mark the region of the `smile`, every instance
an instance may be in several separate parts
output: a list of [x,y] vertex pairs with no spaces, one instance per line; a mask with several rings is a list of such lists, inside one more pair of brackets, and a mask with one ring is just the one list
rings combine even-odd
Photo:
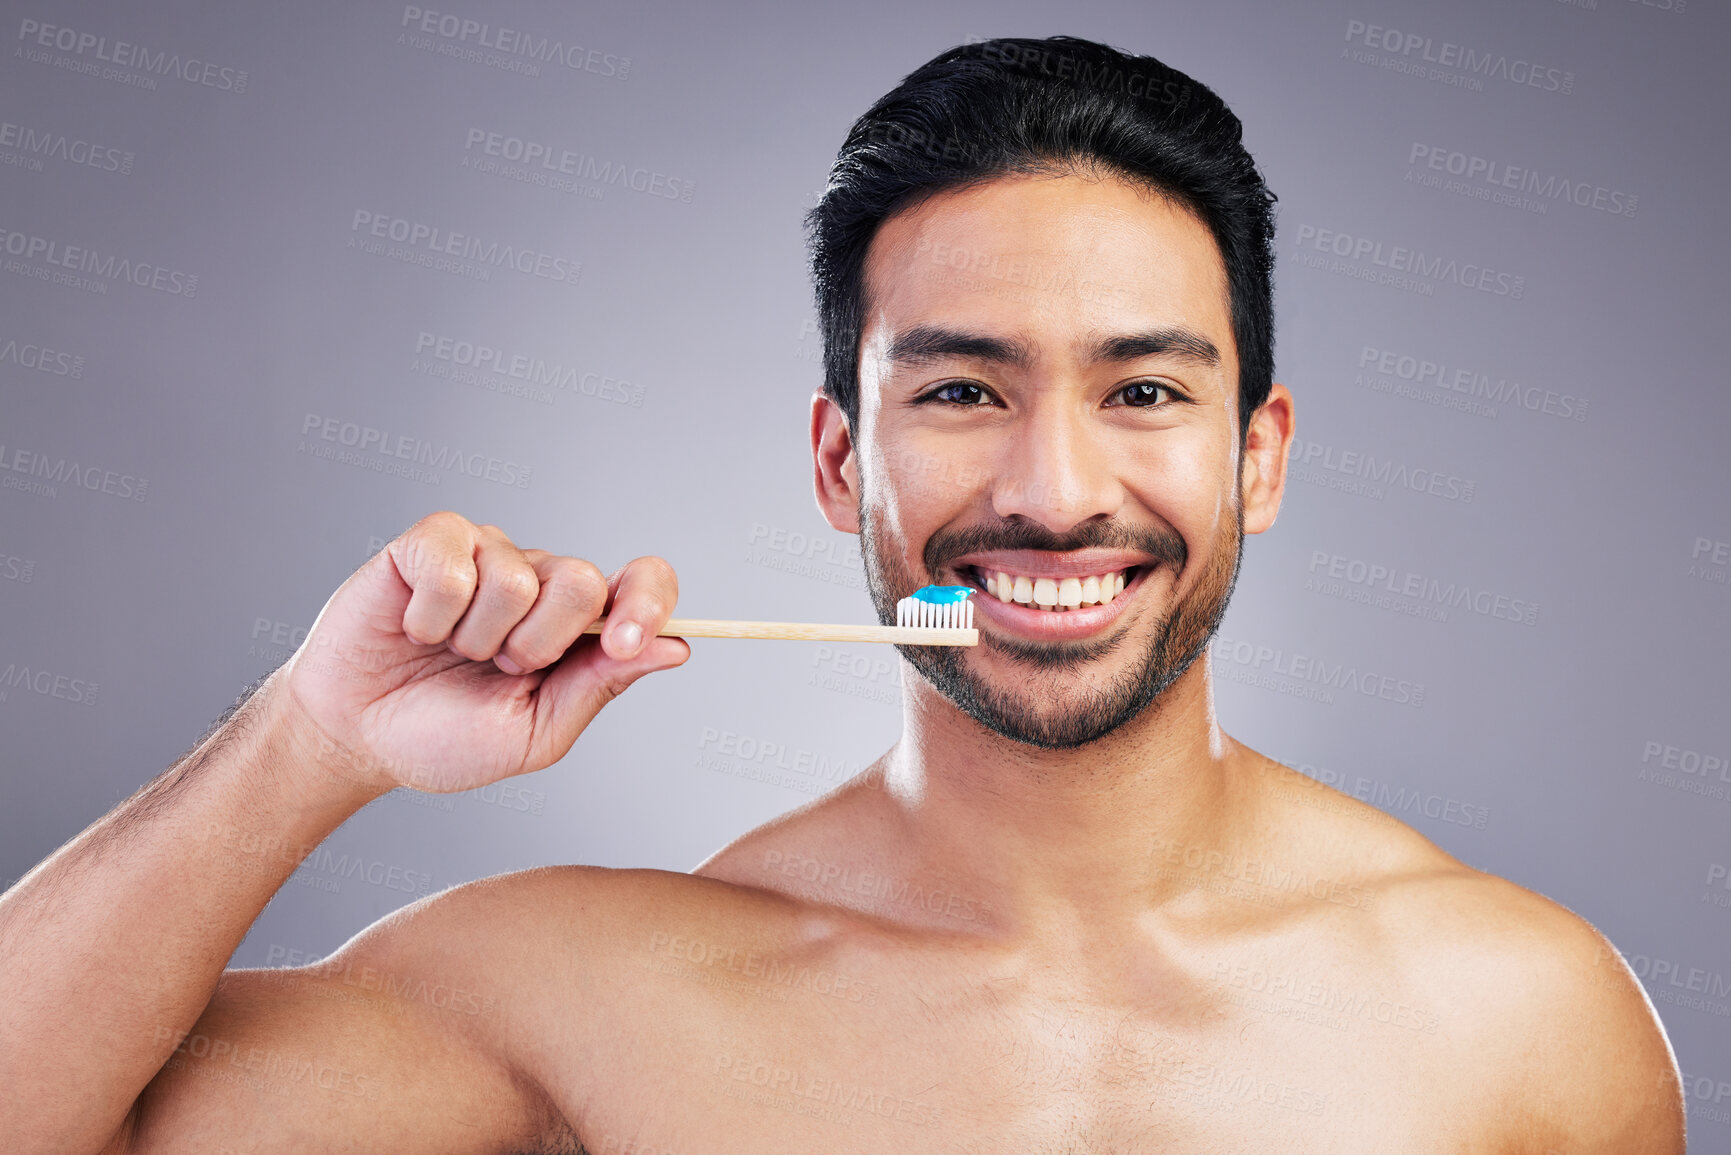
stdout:
[[954,578],[975,588],[975,619],[979,629],[1046,643],[1097,637],[1126,613],[1149,576],[1162,568],[1162,563],[1142,559],[1126,566],[1127,557],[1085,560],[1081,557],[1026,551],[1008,551],[998,556],[986,555],[978,560],[958,559],[951,571]]
[[987,570],[977,566],[972,568],[976,583],[1001,602],[1011,602],[1053,612],[1064,612],[1086,606],[1110,604],[1125,588],[1129,576],[1133,578],[1135,567],[1085,576],[1046,577]]

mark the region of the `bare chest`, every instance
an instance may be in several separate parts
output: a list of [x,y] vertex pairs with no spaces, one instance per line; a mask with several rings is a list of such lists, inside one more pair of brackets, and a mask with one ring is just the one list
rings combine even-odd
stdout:
[[564,1107],[590,1155],[765,1155],[776,1152],[980,1152],[1079,1153],[1393,1150],[1434,1152],[1497,1150],[1483,1105],[1447,1076],[1447,1030],[1439,1013],[1378,991],[1299,982],[1263,970],[1222,971],[1214,982],[1137,1000],[1036,997],[1020,986],[890,966],[752,968],[747,959],[738,966],[661,967],[644,993],[654,1004],[587,1061],[596,1064]]

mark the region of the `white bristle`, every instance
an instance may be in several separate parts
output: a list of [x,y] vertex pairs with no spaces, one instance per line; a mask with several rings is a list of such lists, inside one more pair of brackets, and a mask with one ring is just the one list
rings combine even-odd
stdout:
[[897,607],[896,625],[906,627],[943,628],[948,629],[973,628],[973,604],[971,599],[952,603],[934,604],[912,596],[899,600]]

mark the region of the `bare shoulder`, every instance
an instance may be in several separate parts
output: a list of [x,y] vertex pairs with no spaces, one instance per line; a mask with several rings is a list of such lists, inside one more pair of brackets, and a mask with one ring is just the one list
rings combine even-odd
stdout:
[[1504,879],[1460,865],[1458,869],[1389,886],[1384,925],[1404,944],[1408,963],[1451,1014],[1456,1038],[1521,1089],[1529,1113],[1523,1124],[1543,1150],[1670,1154],[1683,1152],[1683,1097],[1676,1061],[1652,1004],[1619,953],[1595,927],[1565,906]]
[[156,1029],[168,1061],[128,1117],[126,1151],[215,1149],[217,1138],[247,1133],[261,1150],[306,1149],[343,1139],[367,1150],[467,1150],[575,1149],[568,1121],[617,1066],[618,1046],[643,1037],[647,1024],[701,1018],[714,999],[711,986],[663,978],[676,945],[725,941],[748,944],[794,936],[798,927],[784,900],[712,880],[664,871],[552,866],[482,879],[424,898],[372,924],[327,958],[304,966],[224,971],[212,999],[190,1031]]
[[1273,762],[1260,771],[1299,837],[1375,897],[1369,937],[1391,970],[1440,1010],[1448,1049],[1493,1077],[1509,1103],[1522,1105],[1523,1118],[1509,1120],[1525,1151],[1670,1155],[1683,1152],[1683,1098],[1676,1062],[1653,1006],[1617,950],[1588,920],[1543,895],[1460,862],[1419,833],[1383,812]]
[[507,986],[527,1012],[536,1014],[535,992],[547,991],[560,998],[568,997],[574,982],[611,974],[617,963],[657,943],[670,933],[723,932],[743,938],[777,937],[797,914],[792,903],[720,880],[664,870],[564,865],[534,868],[480,879],[425,898],[378,921],[351,940],[323,965],[338,966],[358,960],[436,968]]

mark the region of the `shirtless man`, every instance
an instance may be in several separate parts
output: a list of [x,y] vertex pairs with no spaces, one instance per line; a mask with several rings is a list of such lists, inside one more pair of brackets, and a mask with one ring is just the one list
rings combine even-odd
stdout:
[[[921,102],[885,99],[849,137],[816,242],[831,373],[810,410],[817,502],[832,527],[860,534],[878,614],[926,582],[978,585],[979,647],[906,648],[904,736],[866,771],[829,795],[741,837],[689,874],[554,866],[462,885],[390,914],[312,967],[225,971],[231,952],[304,854],[361,807],[398,785],[456,792],[543,768],[563,757],[598,710],[642,675],[686,661],[685,641],[655,636],[676,605],[676,576],[660,558],[639,558],[605,579],[590,562],[516,545],[499,528],[436,512],[392,542],[333,593],[300,650],[176,765],[33,870],[0,900],[0,1143],[8,1152],[588,1152],[599,1155],[843,1152],[1465,1152],[1672,1155],[1684,1151],[1680,1079],[1654,1010],[1616,952],[1578,916],[1455,860],[1410,829],[1256,754],[1219,728],[1204,651],[1233,586],[1243,536],[1274,524],[1295,422],[1290,392],[1268,381],[1266,245],[1250,224],[1211,229],[1201,193],[1159,195],[1115,165],[1070,157],[897,201],[843,196],[913,167],[975,164],[1008,137],[947,135],[987,111],[980,88],[1128,108],[1146,120],[1205,118],[1183,149],[1237,150],[1236,122],[1211,93],[1152,61],[1059,40],[991,42],[947,53],[903,84],[925,87]],[[848,322],[846,253],[837,229],[863,219],[865,303]],[[1096,604],[1042,609],[1072,576]],[[849,169],[859,147],[899,161]],[[918,130],[879,131],[917,107]]]

